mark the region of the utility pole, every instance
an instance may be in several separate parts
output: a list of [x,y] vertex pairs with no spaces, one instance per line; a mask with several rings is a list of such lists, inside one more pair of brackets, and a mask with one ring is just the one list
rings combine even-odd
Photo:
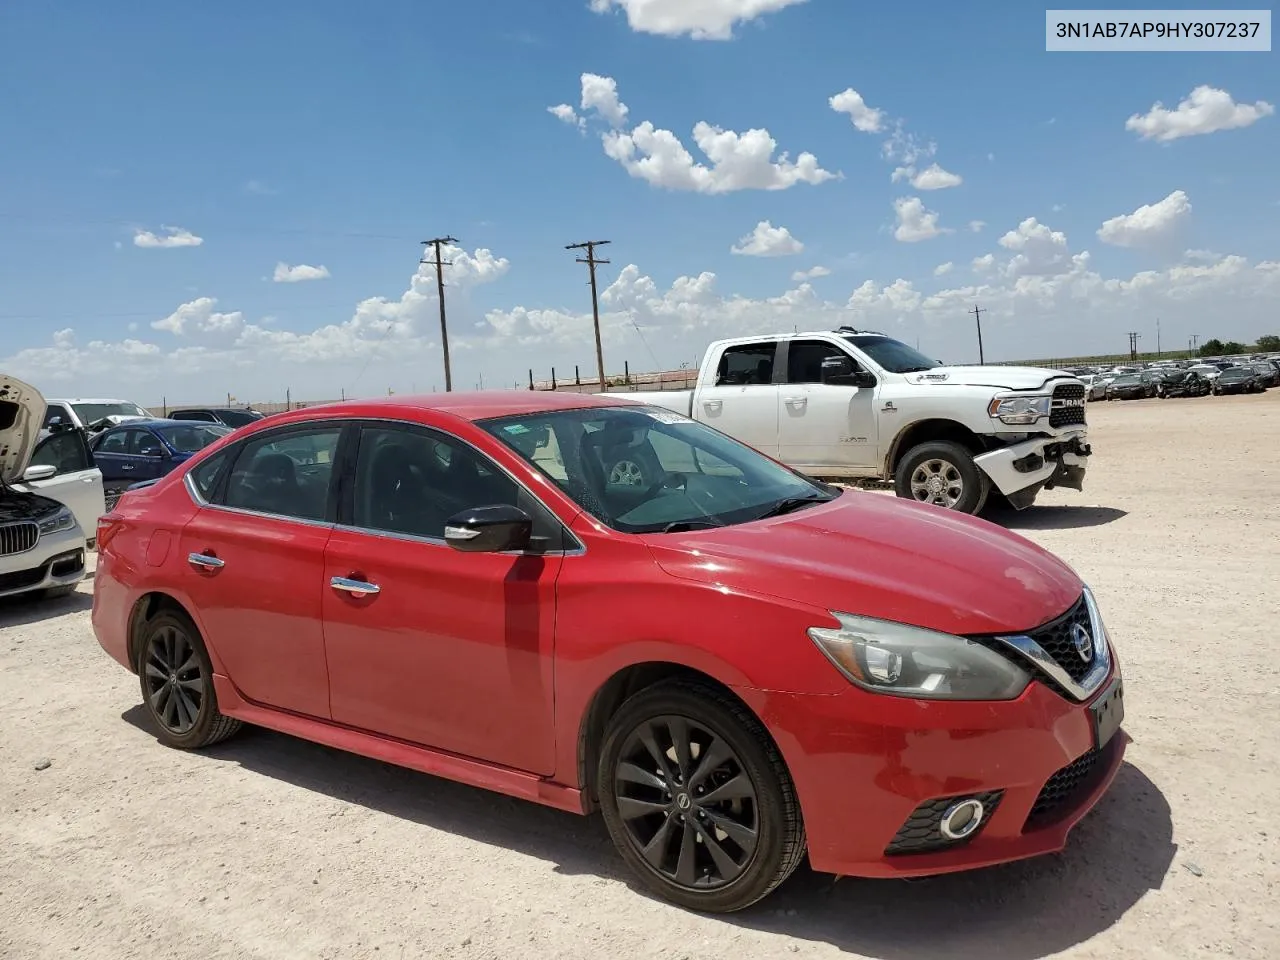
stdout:
[[1161,338],[1160,321],[1158,317],[1156,321],[1157,333],[1157,356],[1159,359],[1162,355],[1161,344]]
[[593,319],[595,338],[596,355],[600,389],[601,394],[607,390],[603,357],[599,317],[596,269],[597,265],[610,263],[610,261],[597,259],[594,253],[595,247],[610,244],[609,240],[599,240],[566,245],[566,250],[586,249],[586,258],[578,258],[576,262],[588,264],[592,299]]
[[979,361],[980,365],[985,365],[982,338],[980,315],[984,310],[976,304],[974,308],[968,312],[975,316],[977,330],[979,353]]
[[1138,361],[1138,349],[1137,342],[1141,337],[1140,332],[1128,332],[1130,360],[1134,362]]
[[424,246],[434,246],[435,260],[421,259],[420,264],[433,264],[436,268],[442,345],[445,379],[445,391],[451,391],[452,387],[450,357],[447,332],[443,274],[443,266],[452,264],[441,259],[441,245],[455,243],[457,239],[451,236],[442,237],[422,242]]
[[1194,354],[1198,354],[1198,335],[1192,334],[1190,338],[1191,346],[1191,352]]

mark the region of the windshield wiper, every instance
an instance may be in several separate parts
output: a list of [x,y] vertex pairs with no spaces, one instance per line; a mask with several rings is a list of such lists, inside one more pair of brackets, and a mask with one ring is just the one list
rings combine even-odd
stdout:
[[767,510],[754,519],[760,520],[784,515],[791,512],[816,503],[827,502],[834,498],[829,496],[818,495],[802,497],[787,497],[776,502]]
[[898,373],[903,374],[915,372],[922,372],[934,369],[936,369],[936,366],[917,366],[913,367],[910,367],[897,371]]
[[661,529],[661,533],[673,533],[704,529],[709,529],[721,527],[723,523],[707,519],[691,519],[670,522]]

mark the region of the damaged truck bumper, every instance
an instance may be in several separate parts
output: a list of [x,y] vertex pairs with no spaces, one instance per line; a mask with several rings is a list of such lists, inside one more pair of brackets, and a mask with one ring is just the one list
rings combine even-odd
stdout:
[[1084,432],[1054,437],[1037,437],[977,456],[975,462],[1015,509],[1024,509],[1033,503],[1040,490],[1061,486],[1082,491],[1087,459],[1092,453]]

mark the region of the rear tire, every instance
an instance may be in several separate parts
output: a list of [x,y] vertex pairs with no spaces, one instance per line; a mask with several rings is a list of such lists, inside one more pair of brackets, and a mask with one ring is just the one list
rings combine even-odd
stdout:
[[167,746],[188,750],[211,746],[235,734],[241,727],[241,721],[221,715],[218,709],[211,662],[195,624],[184,612],[166,609],[144,624],[137,668],[144,704],[157,731],[158,739]]
[[711,684],[682,680],[647,687],[624,702],[609,724],[600,754],[596,783],[603,815],[614,843],[625,862],[647,887],[668,901],[695,911],[726,913],[744,909],[765,897],[792,874],[805,856],[806,838],[794,785],[777,748],[760,722],[739,702]]
[[972,515],[980,513],[991,489],[991,481],[976,464],[971,452],[959,444],[947,441],[934,441],[920,444],[908,450],[899,463],[894,474],[895,493],[898,497],[913,500]]

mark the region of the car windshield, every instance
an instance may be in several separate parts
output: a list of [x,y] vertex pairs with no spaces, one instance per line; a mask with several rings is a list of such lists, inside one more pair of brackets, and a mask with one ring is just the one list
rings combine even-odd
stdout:
[[1141,376],[1134,374],[1130,374],[1117,377],[1113,382],[1114,386],[1132,385],[1141,383]]
[[148,412],[135,404],[127,402],[113,402],[109,403],[72,403],[72,407],[82,423],[89,425],[108,417],[114,416],[146,418],[152,416]]
[[743,523],[838,497],[840,490],[805,478],[747,446],[679,414],[656,407],[629,405],[622,407],[598,407],[482,420],[477,424],[527,460],[588,512],[613,529],[629,533],[673,532]]
[[888,337],[877,335],[854,335],[845,335],[845,339],[866,354],[878,365],[886,371],[894,373],[906,373],[934,369],[940,365],[938,361],[927,357],[908,345]]
[[1219,380],[1226,380],[1245,379],[1253,376],[1253,371],[1242,368],[1231,368],[1222,372]]
[[231,432],[231,428],[212,424],[183,424],[177,425],[156,427],[155,431],[177,452],[186,454],[195,453]]

